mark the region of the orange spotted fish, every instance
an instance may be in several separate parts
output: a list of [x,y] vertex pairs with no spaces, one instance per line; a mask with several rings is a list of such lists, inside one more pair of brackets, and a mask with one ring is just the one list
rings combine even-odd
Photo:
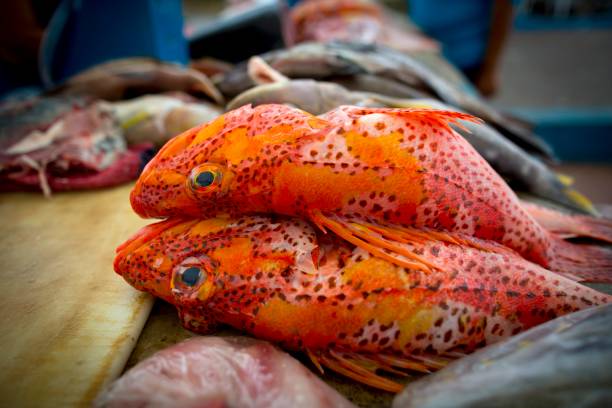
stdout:
[[[143,217],[161,217],[178,216],[212,217],[221,213],[231,214],[274,213],[305,218],[378,256],[407,267],[436,268],[434,264],[415,254],[411,255],[394,243],[382,242],[366,224],[373,222],[459,233],[500,243],[516,251],[529,260],[574,279],[600,281],[610,280],[612,265],[612,251],[592,246],[580,246],[566,242],[540,225],[523,207],[514,193],[467,141],[450,128],[449,124],[459,125],[457,120],[478,121],[473,117],[463,113],[422,109],[365,108],[342,106],[318,117],[283,105],[248,105],[229,112],[210,122],[173,138],[145,168],[131,195],[133,209]],[[595,236],[612,239],[609,228]],[[396,261],[400,254],[411,259],[405,262]],[[601,228],[594,224],[584,231]]]
[[379,240],[386,240],[384,233],[397,235],[400,247],[436,260],[447,272],[404,268],[380,258],[331,234],[324,234],[299,218],[245,216],[238,218],[219,218],[187,220],[171,219],[147,226],[118,248],[114,266],[116,272],[137,289],[146,291],[176,305],[183,325],[192,332],[209,333],[221,322],[293,350],[305,350],[317,366],[324,366],[372,386],[396,392],[402,387],[374,373],[375,368],[393,372],[414,370],[424,372],[439,368],[450,358],[505,338],[555,317],[592,306],[609,302],[612,298],[533,264],[506,247],[459,233],[452,237],[438,232],[435,240],[422,230],[376,226]]

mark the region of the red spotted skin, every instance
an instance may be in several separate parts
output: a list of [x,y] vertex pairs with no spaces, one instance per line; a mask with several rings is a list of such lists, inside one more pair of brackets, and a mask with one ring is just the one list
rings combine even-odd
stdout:
[[[474,120],[468,115],[454,112],[396,109],[367,109],[345,106],[318,117],[281,105],[262,105],[254,108],[247,106],[231,111],[212,122],[186,132],[169,142],[147,166],[131,195],[132,206],[143,217],[190,216],[211,217],[221,213],[237,214],[270,213],[309,217],[314,209],[351,218],[458,232],[498,242],[515,250],[526,258],[546,267],[556,255],[552,236],[539,225],[523,210],[517,197],[469,143],[449,127],[448,123],[459,119]],[[190,190],[187,180],[193,168],[202,163],[216,163],[222,167],[225,181],[222,188],[203,194]]]
[[[402,268],[351,246],[333,235],[317,234],[312,226],[299,219],[256,217],[180,221],[166,220],[119,248],[114,269],[137,289],[144,290],[175,304],[186,328],[207,334],[218,323],[224,323],[292,349],[351,351],[361,353],[381,353],[407,356],[422,353],[442,353],[458,349],[469,350],[499,340],[560,315],[609,301],[610,297],[562,277],[525,260],[514,252],[496,244],[475,240],[469,245],[429,240],[402,245],[409,250],[436,259],[446,270],[426,272]],[[197,266],[206,273],[195,288],[177,284],[177,274],[187,266]],[[481,243],[487,250],[477,248]]]

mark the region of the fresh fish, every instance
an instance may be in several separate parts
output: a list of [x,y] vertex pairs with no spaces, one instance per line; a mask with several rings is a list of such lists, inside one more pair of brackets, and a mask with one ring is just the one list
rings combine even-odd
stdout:
[[433,40],[425,36],[413,25],[404,23],[405,18],[399,19],[392,15],[390,11],[371,1],[357,0],[313,0],[300,3],[292,9],[287,22],[290,30],[290,46],[295,43],[313,41],[323,43],[336,40],[383,44],[401,51],[415,51],[420,50],[439,51],[439,45]]
[[[303,217],[376,254],[396,248],[391,244],[381,245],[366,226],[354,227],[350,221],[365,223],[372,221],[467,234],[478,238],[496,241],[516,251],[529,260],[576,279],[606,281],[612,279],[612,252],[605,248],[572,244],[549,232],[527,213],[514,193],[467,141],[451,129],[449,125],[477,119],[463,113],[433,110],[341,107],[317,117],[284,105],[261,105],[254,108],[247,106],[229,112],[207,124],[184,133],[170,141],[146,167],[131,194],[132,208],[143,217],[193,216],[209,218],[226,211],[232,214],[272,213]],[[591,229],[598,228],[594,221]]]
[[117,117],[123,130],[125,138],[128,144],[137,144],[145,142],[151,142],[157,146],[161,146],[174,136],[195,126],[212,120],[222,113],[221,109],[214,105],[196,100],[185,94],[173,95],[148,95],[125,101],[116,102],[111,104],[112,110]]
[[208,78],[196,70],[165,62],[144,58],[126,58],[111,61],[94,66],[68,79],[65,83],[50,91],[51,94],[72,95],[83,95],[105,100],[114,101],[145,94],[169,91],[178,91],[205,94],[218,103],[223,103],[223,97]]
[[[488,162],[497,172],[515,188],[537,195],[578,211],[592,214],[596,213],[590,201],[564,183],[560,177],[551,170],[541,161],[533,157],[504,137],[493,128],[483,123],[475,123],[468,121],[461,121],[461,126],[455,126],[454,130],[461,134]],[[456,109],[432,99],[401,99],[365,92],[352,92],[334,83],[303,79],[290,80],[282,79],[259,85],[244,92],[229,102],[227,109],[234,109],[248,104],[257,105],[273,103],[285,103],[314,114],[322,114],[341,105],[352,105],[368,107],[413,108],[429,108],[452,111]],[[263,64],[253,67],[251,59],[249,69],[253,78],[270,77],[272,68]]]
[[131,369],[96,398],[93,406],[99,408],[126,407],[171,407],[194,408],[210,407],[271,408],[301,407],[306,408],[349,408],[355,406],[309,371],[297,361],[268,343],[243,337],[194,337],[157,353]]
[[601,407],[612,406],[612,336],[612,305],[607,305],[578,312],[558,318],[498,344],[491,346],[451,364],[437,373],[410,384],[394,399],[393,408],[417,408],[542,407],[573,408],[578,407]]
[[611,301],[610,297],[530,263],[514,252],[494,242],[476,239],[464,234],[449,235],[437,232],[372,225],[379,241],[394,242],[400,247],[406,266],[416,256],[439,265],[440,269],[425,271],[417,265],[400,267],[382,257],[375,257],[335,236],[318,232],[305,221],[293,218],[251,216],[236,218],[214,218],[206,220],[169,219],[145,227],[118,248],[114,264],[115,271],[137,289],[146,291],[176,306],[183,325],[194,332],[210,333],[219,322],[248,332],[259,338],[275,342],[288,349],[306,351],[314,363],[378,388],[398,392],[402,386],[373,372],[378,369],[401,374],[402,370],[428,372],[444,365],[448,358],[500,340],[560,315]]
[[77,98],[34,98],[0,107],[0,169],[1,191],[26,190],[41,190],[48,196],[54,191],[94,188],[112,186],[135,179],[140,172],[145,158],[150,152],[151,145],[139,145],[127,150],[121,130],[112,112],[106,103]]
[[[445,76],[437,75],[431,68],[431,63],[425,63],[421,55],[417,58],[380,45],[333,42],[325,44],[313,43],[304,43],[285,50],[272,51],[261,56],[272,67],[288,77],[299,78],[325,79],[332,76],[347,76],[359,74],[369,74],[391,79],[425,93],[432,93],[446,103],[482,118],[519,146],[529,151],[548,157],[552,156],[552,152],[546,144],[532,133],[525,123],[497,112],[478,97],[465,90],[473,88],[466,81],[460,84],[447,80]],[[246,64],[236,66],[234,71],[228,73],[218,85],[221,92],[228,96],[233,97],[254,85],[246,70]],[[438,69],[444,71],[453,70],[452,66]],[[459,73],[453,78],[462,78]]]

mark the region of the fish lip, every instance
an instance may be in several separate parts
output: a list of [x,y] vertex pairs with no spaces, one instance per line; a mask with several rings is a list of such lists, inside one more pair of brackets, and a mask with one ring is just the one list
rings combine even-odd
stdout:
[[127,255],[136,249],[144,245],[167,230],[177,225],[186,221],[186,219],[180,218],[168,218],[145,226],[141,228],[127,240],[116,248],[115,252],[116,254],[114,262],[114,270],[121,275],[120,267]]

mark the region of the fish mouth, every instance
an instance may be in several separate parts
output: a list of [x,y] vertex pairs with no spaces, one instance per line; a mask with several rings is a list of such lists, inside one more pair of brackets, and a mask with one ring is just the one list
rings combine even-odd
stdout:
[[143,227],[127,240],[116,248],[116,256],[114,262],[114,269],[118,274],[122,275],[121,265],[126,256],[147,243],[167,230],[186,221],[185,219],[177,218],[171,218],[147,225]]

